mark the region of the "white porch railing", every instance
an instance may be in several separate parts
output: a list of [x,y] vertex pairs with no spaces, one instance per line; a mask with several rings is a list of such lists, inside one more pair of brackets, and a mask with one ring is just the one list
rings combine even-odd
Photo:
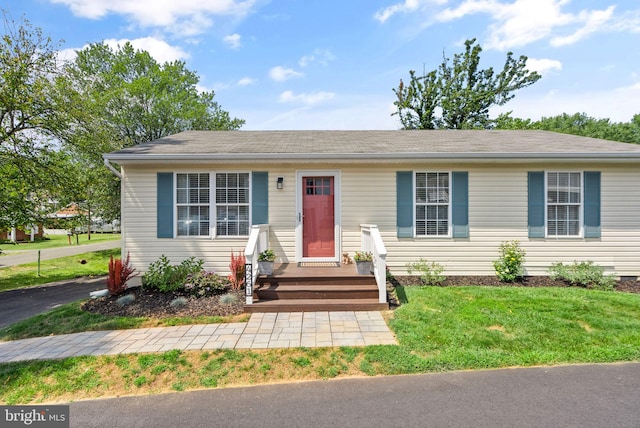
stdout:
[[379,303],[387,303],[386,294],[386,260],[387,252],[378,228],[377,225],[361,224],[361,247],[362,251],[373,253],[373,269],[379,293]]
[[258,257],[261,252],[268,249],[269,241],[269,224],[262,224],[252,226],[244,253],[246,259],[245,270],[245,304],[253,304],[253,290],[259,273],[258,268]]

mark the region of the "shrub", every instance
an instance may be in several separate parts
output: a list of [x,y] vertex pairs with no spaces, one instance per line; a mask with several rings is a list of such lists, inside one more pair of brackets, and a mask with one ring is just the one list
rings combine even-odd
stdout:
[[421,280],[424,285],[434,286],[441,285],[447,277],[441,274],[444,270],[443,266],[435,262],[429,262],[421,257],[417,262],[409,263],[406,266],[407,270],[410,275],[415,271],[421,274],[420,276]]
[[613,290],[616,282],[615,275],[604,275],[604,268],[595,264],[591,261],[578,262],[574,261],[573,265],[565,265],[562,263],[554,263],[549,270],[551,279],[560,279],[566,281],[571,285],[608,291]]
[[111,255],[109,263],[109,269],[107,281],[107,285],[110,295],[116,296],[123,293],[126,289],[128,280],[135,276],[135,268],[131,267],[129,253],[127,253],[127,256],[123,263],[122,259],[114,259],[113,255]]
[[183,289],[188,275],[201,271],[204,261],[196,258],[192,256],[184,260],[177,266],[172,266],[166,256],[162,255],[158,260],[150,264],[148,271],[142,276],[142,284],[144,289],[156,289],[162,292],[171,292]]
[[234,303],[238,300],[237,296],[232,294],[225,294],[220,297],[220,303],[222,304],[226,304],[230,305]]
[[184,287],[187,292],[196,297],[204,297],[218,294],[227,289],[230,285],[228,280],[210,271],[202,271],[195,273],[190,273],[187,277]]
[[122,307],[130,304],[135,300],[135,296],[131,294],[127,294],[129,295],[120,296],[116,301],[117,304]]
[[231,254],[230,273],[228,277],[231,283],[232,289],[240,289],[244,285],[245,279],[245,269],[246,259],[243,253],[239,253],[236,257],[232,250]]
[[524,273],[525,252],[519,245],[519,241],[506,241],[501,244],[499,250],[500,258],[494,261],[493,264],[498,279],[503,282],[513,282],[523,277]]
[[178,308],[183,307],[187,304],[187,299],[184,297],[177,297],[170,302],[170,306],[174,308]]

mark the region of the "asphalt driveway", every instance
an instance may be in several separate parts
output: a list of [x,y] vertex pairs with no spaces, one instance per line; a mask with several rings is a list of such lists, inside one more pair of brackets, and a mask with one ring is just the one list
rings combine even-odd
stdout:
[[46,284],[46,285],[0,292],[0,328],[52,309],[58,306],[78,300],[88,298],[90,292],[106,288],[106,276],[90,278],[86,277]]

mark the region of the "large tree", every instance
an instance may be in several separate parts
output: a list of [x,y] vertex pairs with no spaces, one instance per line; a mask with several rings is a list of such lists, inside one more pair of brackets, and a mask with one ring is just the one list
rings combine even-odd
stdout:
[[102,164],[102,154],[107,152],[150,141],[185,130],[237,130],[244,124],[244,120],[233,118],[215,102],[213,92],[200,92],[197,87],[199,80],[197,74],[187,69],[184,62],[177,61],[160,64],[146,51],[136,50],[128,43],[115,50],[99,42],[79,51],[75,60],[66,66],[65,77],[59,81],[59,92],[67,94],[67,103],[73,107],[73,123],[63,140],[76,152],[79,160],[86,166],[86,173],[77,190],[98,214],[107,219],[118,217],[120,202],[118,180]]
[[444,55],[441,65],[436,69],[418,76],[414,70],[410,71],[410,81],[406,86],[401,79],[398,88],[393,89],[397,99],[394,103],[398,110],[392,115],[398,115],[404,129],[435,129],[440,128],[457,129],[490,128],[493,122],[489,116],[489,109],[493,106],[503,105],[515,96],[514,91],[531,85],[541,78],[539,74],[526,68],[527,56],[521,56],[517,59],[513,58],[513,53],[509,52],[502,70],[497,74],[492,67],[482,70],[479,66],[482,48],[472,39],[465,42],[465,51],[459,54],[455,54],[452,61]]
[[58,74],[57,45],[26,20],[16,22],[4,13],[4,33],[0,42],[0,174],[2,178],[0,189],[0,229],[24,226],[40,221],[44,212],[41,208],[60,190],[66,174],[65,163],[59,160],[65,156],[59,152],[57,136],[66,126],[65,105],[61,104],[53,83]]

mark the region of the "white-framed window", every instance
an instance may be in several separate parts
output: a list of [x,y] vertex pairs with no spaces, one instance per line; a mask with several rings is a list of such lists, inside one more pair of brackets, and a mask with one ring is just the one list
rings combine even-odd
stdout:
[[450,202],[451,188],[451,178],[449,172],[415,172],[415,236],[450,236],[450,220],[451,206]]
[[216,236],[249,236],[250,220],[250,173],[246,172],[217,172],[215,176]]
[[209,173],[176,173],[176,180],[177,236],[210,236],[210,177]]
[[581,236],[582,230],[583,178],[581,172],[546,172],[546,232],[548,237],[577,237]]

